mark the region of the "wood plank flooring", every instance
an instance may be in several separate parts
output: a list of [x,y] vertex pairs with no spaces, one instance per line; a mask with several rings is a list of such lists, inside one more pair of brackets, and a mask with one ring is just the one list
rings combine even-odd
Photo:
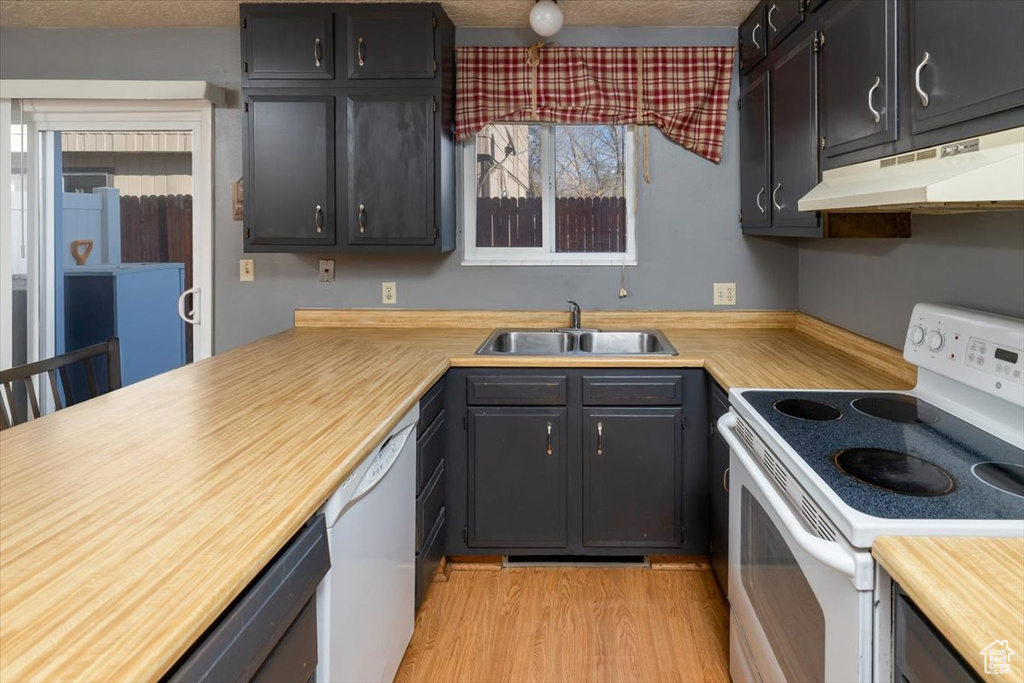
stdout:
[[412,639],[395,680],[399,683],[442,682],[470,683],[604,681],[655,682],[728,681],[728,608],[710,571],[658,571],[642,568],[579,568],[545,567],[478,571],[452,570],[448,582],[435,582],[418,617]]

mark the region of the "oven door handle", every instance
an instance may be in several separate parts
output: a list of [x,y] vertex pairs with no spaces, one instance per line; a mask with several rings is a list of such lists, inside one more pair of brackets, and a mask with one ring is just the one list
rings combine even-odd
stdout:
[[814,558],[834,570],[853,579],[857,578],[857,563],[855,558],[837,543],[826,541],[809,533],[754,461],[748,451],[733,433],[733,428],[738,421],[734,413],[728,412],[718,420],[718,429],[732,450],[741,461],[745,469],[798,546]]

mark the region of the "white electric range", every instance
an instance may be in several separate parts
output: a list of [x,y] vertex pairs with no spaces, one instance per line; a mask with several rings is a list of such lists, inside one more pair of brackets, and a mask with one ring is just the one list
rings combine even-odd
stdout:
[[873,540],[880,535],[947,535],[1024,536],[1024,320],[921,303],[913,309],[903,356],[918,368],[918,383],[912,391],[815,391],[733,389],[730,394],[731,411],[719,420],[719,430],[730,445],[729,557],[730,665],[733,681],[891,681],[891,581],[869,554]]

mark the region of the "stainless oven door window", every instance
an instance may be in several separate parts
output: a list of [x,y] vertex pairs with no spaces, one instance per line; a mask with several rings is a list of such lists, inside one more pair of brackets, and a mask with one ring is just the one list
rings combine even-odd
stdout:
[[821,606],[788,545],[765,510],[749,490],[744,488],[742,492],[740,573],[743,586],[771,648],[787,681],[825,681],[825,619]]

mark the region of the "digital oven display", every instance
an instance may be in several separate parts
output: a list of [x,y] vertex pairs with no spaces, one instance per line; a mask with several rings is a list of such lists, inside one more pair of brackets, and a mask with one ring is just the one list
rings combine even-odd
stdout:
[[1012,364],[1016,364],[1019,357],[1018,353],[1013,352],[1000,348],[996,348],[994,353],[995,359]]

